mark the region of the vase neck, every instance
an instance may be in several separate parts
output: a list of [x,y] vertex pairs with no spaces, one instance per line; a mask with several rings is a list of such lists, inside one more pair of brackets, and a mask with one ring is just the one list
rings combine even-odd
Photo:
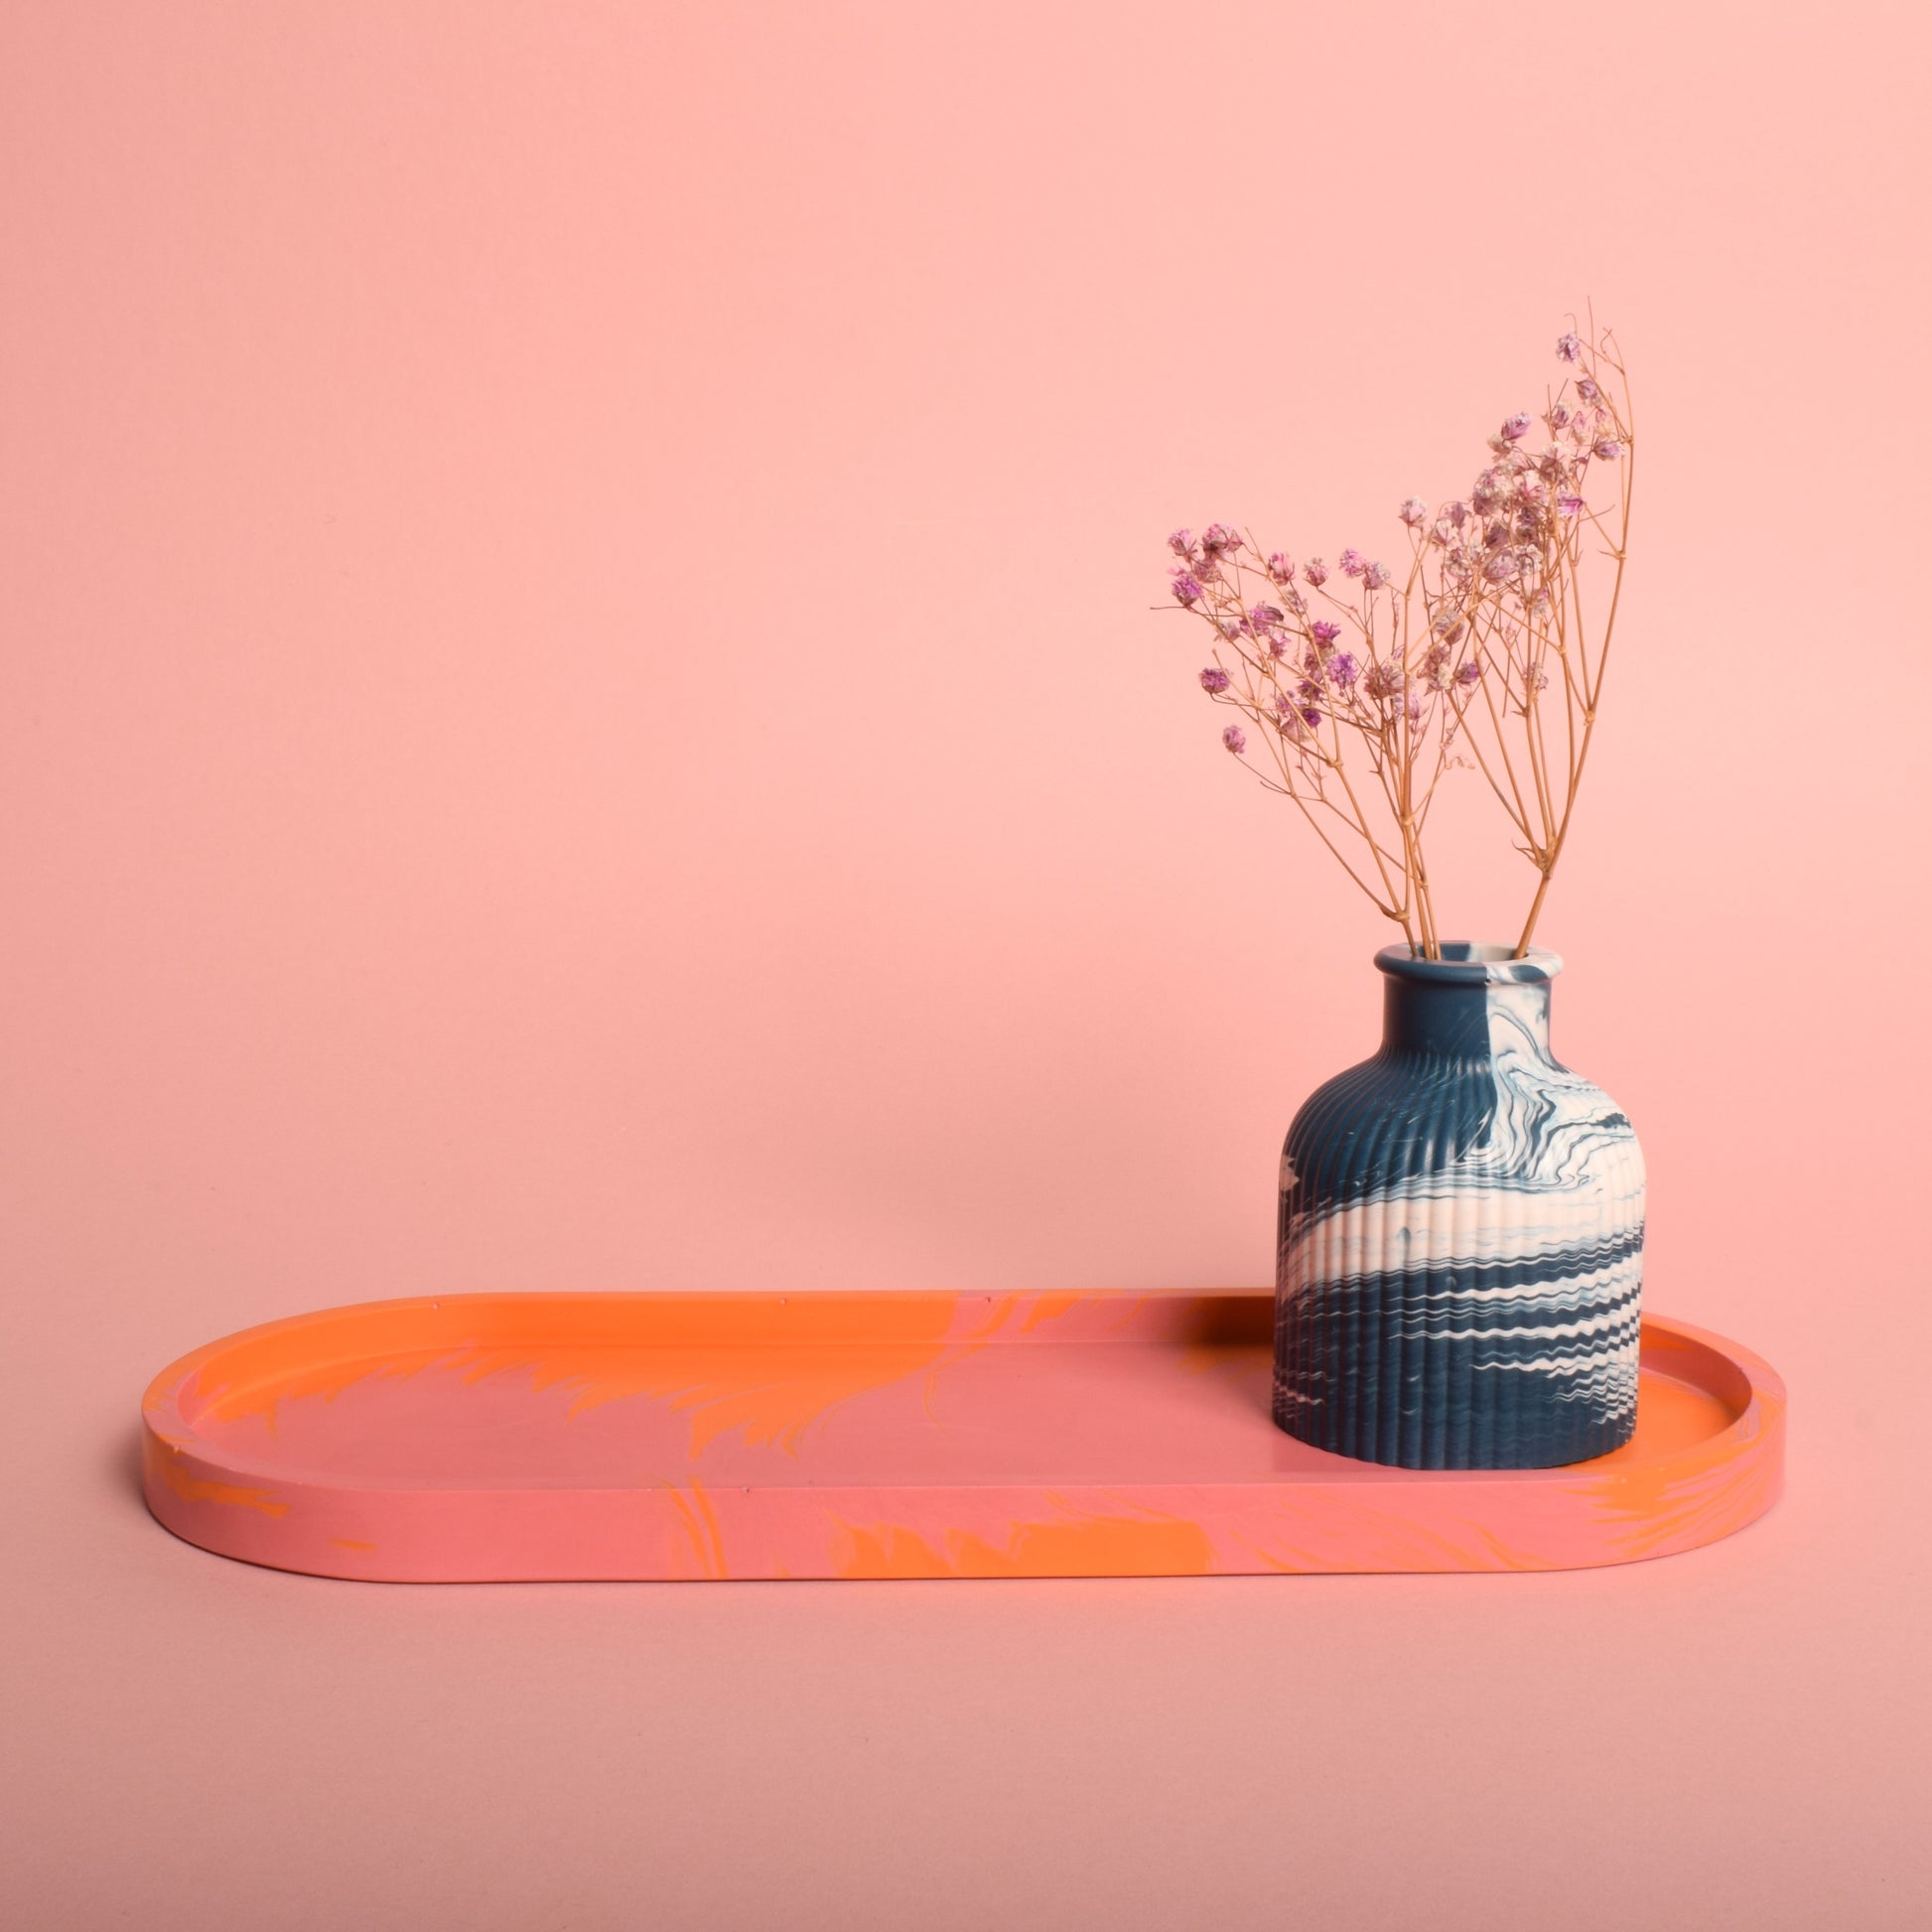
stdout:
[[1390,979],[1385,984],[1383,1050],[1426,1053],[1463,1059],[1489,1058],[1500,1034],[1546,1057],[1550,1050],[1550,987],[1548,982],[1489,985],[1460,985]]
[[1419,959],[1406,947],[1385,947],[1374,962],[1385,977],[1384,1051],[1435,1053],[1460,1059],[1489,1058],[1503,1040],[1545,1058],[1550,1054],[1550,983],[1563,968],[1560,956],[1538,947],[1519,960],[1506,947],[1446,942],[1439,959]]

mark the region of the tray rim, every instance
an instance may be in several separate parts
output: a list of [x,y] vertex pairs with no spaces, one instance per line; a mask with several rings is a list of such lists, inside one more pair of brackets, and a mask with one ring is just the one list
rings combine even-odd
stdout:
[[[933,1290],[863,1289],[822,1291],[724,1290],[615,1291],[492,1291],[384,1299],[336,1305],[250,1325],[213,1339],[175,1359],[150,1379],[142,1399],[143,1423],[154,1434],[154,1417],[171,1412],[184,1427],[181,1436],[169,1431],[162,1439],[219,1459],[219,1446],[195,1431],[193,1419],[181,1413],[179,1399],[191,1376],[235,1347],[276,1334],[329,1325],[347,1317],[436,1309],[555,1302],[624,1304],[651,1302],[852,1304],[921,1302],[956,1304],[967,1300],[1010,1301],[1046,1297],[1125,1303],[1221,1301],[1260,1304],[1273,1299],[1273,1289]],[[1747,1393],[1730,1426],[1707,1440],[1717,1444],[1746,1432],[1767,1406],[1788,1401],[1784,1380],[1761,1355],[1726,1336],[1679,1317],[1643,1313],[1640,1345],[1689,1343],[1722,1359],[1739,1372]],[[1542,1469],[1402,1470],[1402,1474],[1469,1481],[1491,1476],[1514,1481],[1592,1466],[1593,1459]],[[1112,1345],[1090,1336],[1072,1340],[1049,1334],[995,1334],[985,1338],[992,1346],[1152,1346],[1150,1341],[1127,1338]],[[1336,1454],[1341,1467],[1389,1468]],[[1622,1466],[1641,1466],[1653,1459],[1669,1460],[1670,1451],[1657,1451],[1655,1457],[1633,1458]],[[781,1344],[796,1347],[822,1345],[799,1339]],[[619,1341],[613,1347],[650,1345]]]

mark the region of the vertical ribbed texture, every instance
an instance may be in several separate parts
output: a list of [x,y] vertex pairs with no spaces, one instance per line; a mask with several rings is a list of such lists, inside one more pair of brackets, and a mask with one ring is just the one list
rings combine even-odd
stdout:
[[1632,1127],[1605,1094],[1553,1059],[1548,1046],[1549,979],[1562,963],[1538,952],[1525,962],[1412,962],[1392,950],[1377,961],[1390,976],[1385,1043],[1377,1055],[1318,1088],[1297,1116],[1284,1149],[1274,1413],[1281,1426],[1302,1440],[1359,1458],[1416,1468],[1540,1467],[1580,1461],[1619,1447],[1634,1430],[1644,1205],[1644,1167]]

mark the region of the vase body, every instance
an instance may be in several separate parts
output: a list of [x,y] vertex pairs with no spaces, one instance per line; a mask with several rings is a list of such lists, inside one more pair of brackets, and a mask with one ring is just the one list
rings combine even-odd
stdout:
[[1323,1449],[1383,1464],[1425,1469],[1549,1467],[1607,1453],[1635,1429],[1645,1182],[1642,1157],[1630,1122],[1604,1093],[1552,1057],[1549,1031],[1551,983],[1563,964],[1554,953],[1452,944],[1434,962],[1393,946],[1375,956],[1384,978],[1384,1041],[1375,1056],[1328,1081],[1307,1101],[1288,1132],[1281,1174],[1274,1418],[1287,1433]]

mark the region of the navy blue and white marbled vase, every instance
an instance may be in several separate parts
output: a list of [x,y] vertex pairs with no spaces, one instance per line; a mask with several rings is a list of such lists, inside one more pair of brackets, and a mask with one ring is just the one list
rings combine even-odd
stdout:
[[1307,1101],[1288,1132],[1281,1174],[1274,1413],[1279,1426],[1304,1442],[1369,1461],[1423,1469],[1550,1467],[1593,1457],[1626,1443],[1635,1428],[1645,1174],[1631,1123],[1603,1092],[1553,1058],[1549,1041],[1550,985],[1563,961],[1540,947],[1515,960],[1507,947],[1445,944],[1440,962],[1413,957],[1407,945],[1384,948],[1374,962],[1386,977],[1384,1041],[1375,1056],[1329,1080]]

